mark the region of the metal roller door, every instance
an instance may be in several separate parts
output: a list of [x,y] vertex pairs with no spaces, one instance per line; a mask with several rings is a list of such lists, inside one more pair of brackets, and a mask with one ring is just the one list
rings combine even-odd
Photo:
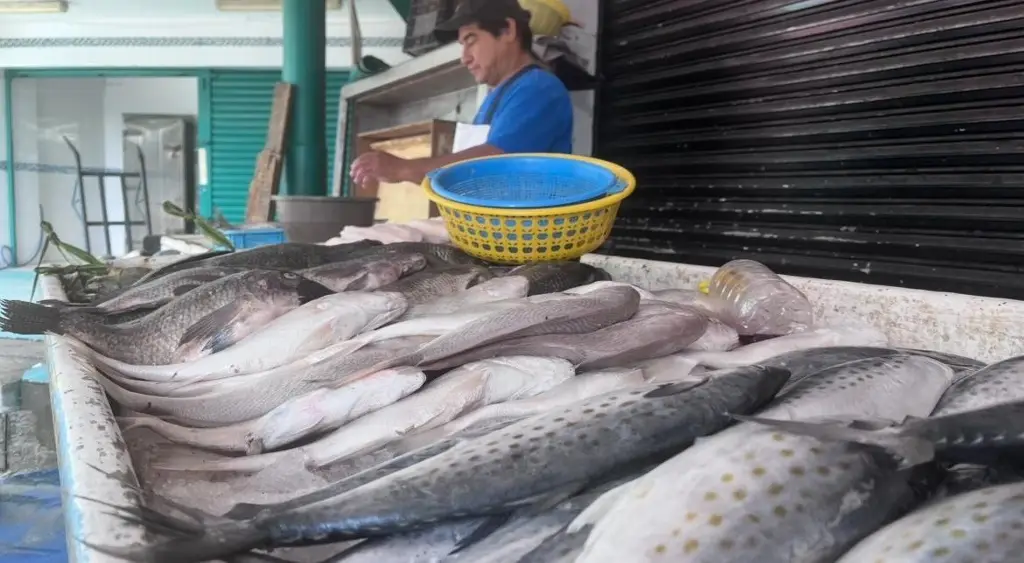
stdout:
[[630,168],[638,178],[638,191],[623,204],[615,231],[604,251],[620,255],[714,265],[739,257],[754,258],[783,273],[994,296],[1024,298],[1024,4],[1016,1],[866,0],[803,1],[761,0],[610,0],[603,3],[600,67],[604,80],[598,92],[595,154]]
[[[245,208],[257,158],[264,146],[272,106],[274,86],[281,76],[280,70],[251,71],[235,70],[214,70],[209,79],[209,136],[210,196],[205,201],[211,207],[200,210],[209,217],[218,209],[231,223],[241,223],[244,219]],[[347,81],[348,71],[332,71],[327,73],[326,100],[326,134],[328,158],[328,182],[332,176],[335,136],[340,89]]]

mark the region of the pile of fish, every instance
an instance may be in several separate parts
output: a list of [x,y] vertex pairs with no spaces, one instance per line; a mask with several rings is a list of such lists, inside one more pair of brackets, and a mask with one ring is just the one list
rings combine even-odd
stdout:
[[840,326],[815,325],[786,334],[758,334],[736,323],[726,304],[686,287],[652,291],[611,280],[606,272],[580,262],[535,263],[513,268],[488,265],[442,243],[366,241],[328,246],[290,243],[231,253],[213,253],[176,262],[92,304],[0,302],[0,331],[61,334],[113,401],[125,436],[144,429],[167,440],[151,463],[156,470],[208,480],[211,475],[242,478],[270,470],[330,476],[321,487],[297,487],[286,499],[270,502],[234,497],[230,509],[214,514],[157,496],[138,512],[119,509],[126,521],[147,523],[157,539],[127,550],[95,544],[98,550],[137,561],[294,560],[306,546],[328,546],[333,562],[841,562],[1014,561],[1024,546],[1024,356],[990,364],[939,352],[893,347],[878,329],[851,321]]

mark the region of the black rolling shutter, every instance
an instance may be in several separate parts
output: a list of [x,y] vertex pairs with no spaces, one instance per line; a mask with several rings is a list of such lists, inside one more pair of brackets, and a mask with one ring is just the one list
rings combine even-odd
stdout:
[[1024,4],[1017,1],[940,1],[611,0],[604,2],[600,56],[603,86],[599,89],[595,155],[623,164],[638,177],[638,191],[623,204],[613,236],[603,251],[619,255],[713,265],[738,257],[755,258],[782,273],[984,295],[1024,298],[1024,18]]

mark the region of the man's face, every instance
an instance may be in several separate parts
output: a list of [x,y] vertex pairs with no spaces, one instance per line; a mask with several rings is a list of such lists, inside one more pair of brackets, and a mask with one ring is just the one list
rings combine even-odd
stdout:
[[[500,62],[514,55],[515,43],[515,34],[514,27],[507,28],[497,37],[482,29],[476,24],[470,24],[459,28],[459,41],[463,48],[461,61],[475,78],[477,82],[494,86],[501,80],[500,70],[501,66]],[[510,20],[509,25],[514,26],[515,22]]]

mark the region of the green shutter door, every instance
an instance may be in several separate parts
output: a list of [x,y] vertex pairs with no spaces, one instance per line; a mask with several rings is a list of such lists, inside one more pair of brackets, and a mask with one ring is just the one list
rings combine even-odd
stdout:
[[[220,211],[231,223],[241,223],[244,219],[249,187],[255,168],[256,160],[264,145],[271,111],[274,85],[280,78],[280,71],[215,70],[211,73],[209,99],[209,197],[203,199],[204,207],[201,211],[204,216],[212,216],[215,210]],[[328,183],[332,175],[338,100],[341,86],[345,84],[348,74],[345,70],[327,72],[326,111],[326,136],[328,156]]]

